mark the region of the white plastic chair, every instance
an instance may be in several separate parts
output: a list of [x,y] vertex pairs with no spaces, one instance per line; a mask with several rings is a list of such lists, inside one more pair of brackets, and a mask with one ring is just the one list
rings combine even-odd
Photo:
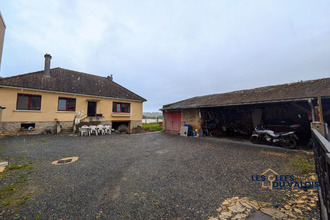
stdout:
[[110,125],[104,125],[104,131],[106,135],[107,131],[111,136],[111,130]]
[[103,136],[105,132],[104,131],[104,126],[102,125],[97,125],[96,128],[99,134],[100,132]]
[[98,134],[98,132],[95,125],[90,125],[89,128],[90,129],[89,134],[90,136],[94,131],[97,136]]
[[80,129],[79,127],[80,136],[84,136],[84,134],[88,135],[87,134],[89,135],[89,130],[87,126],[87,129],[82,127]]

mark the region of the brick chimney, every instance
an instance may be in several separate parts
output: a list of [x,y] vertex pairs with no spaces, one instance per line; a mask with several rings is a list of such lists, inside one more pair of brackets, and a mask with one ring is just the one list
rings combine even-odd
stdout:
[[50,54],[46,54],[44,55],[45,59],[44,74],[45,76],[50,77],[50,61],[52,57]]
[[113,74],[109,74],[111,75],[107,76],[107,80],[108,79],[112,81],[113,81]]

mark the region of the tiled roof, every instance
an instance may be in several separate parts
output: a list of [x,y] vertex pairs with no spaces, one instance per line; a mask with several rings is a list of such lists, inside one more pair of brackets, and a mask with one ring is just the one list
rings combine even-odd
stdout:
[[304,81],[294,83],[279,85],[263,87],[247,90],[243,90],[220,94],[216,94],[203,96],[199,96],[163,106],[162,110],[193,108],[213,107],[218,106],[240,105],[245,104],[263,103],[270,102],[287,100],[296,99],[314,98],[320,96],[330,96],[330,78],[323,78],[323,79]]
[[143,102],[147,100],[129,90],[114,82],[109,78],[93,75],[61,68],[54,68],[50,70],[50,77],[45,76],[44,71],[41,71],[30,73],[9,77],[4,78],[0,78],[0,87],[3,86],[26,88],[50,91],[56,91],[60,92],[96,96],[100,96],[139,101]]

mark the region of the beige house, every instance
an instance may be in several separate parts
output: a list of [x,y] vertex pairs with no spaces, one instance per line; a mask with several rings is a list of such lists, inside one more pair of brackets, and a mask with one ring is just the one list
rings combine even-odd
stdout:
[[1,12],[0,13],[0,65],[1,67],[2,54],[3,48],[4,38],[6,26],[5,25]]
[[61,68],[56,68],[50,69],[50,63],[51,55],[45,54],[45,69],[41,71],[24,74],[0,79],[0,135],[11,135],[33,133],[42,133],[56,128],[56,124],[59,122],[64,130],[72,130],[75,117],[80,112],[80,124],[110,124],[114,129],[126,127],[129,131],[133,128],[142,125],[143,102],[147,100],[114,82],[112,76],[103,77],[65,69]]

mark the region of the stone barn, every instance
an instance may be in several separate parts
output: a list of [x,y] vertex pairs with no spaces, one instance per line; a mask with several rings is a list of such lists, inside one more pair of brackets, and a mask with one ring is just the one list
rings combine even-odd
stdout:
[[318,98],[322,99],[323,110],[323,114],[325,122],[330,121],[330,78],[311,80],[292,83],[231,92],[227,93],[210,95],[195,97],[170,104],[164,105],[162,109],[164,118],[164,130],[169,132],[178,133],[182,125],[187,124],[191,125],[193,130],[201,130],[211,136],[225,136],[238,134],[245,135],[250,135],[256,126],[260,124],[265,125],[276,132],[287,131],[290,125],[298,124],[302,126],[301,136],[308,140],[310,136],[310,122],[315,120],[315,111],[319,111],[318,104]]

